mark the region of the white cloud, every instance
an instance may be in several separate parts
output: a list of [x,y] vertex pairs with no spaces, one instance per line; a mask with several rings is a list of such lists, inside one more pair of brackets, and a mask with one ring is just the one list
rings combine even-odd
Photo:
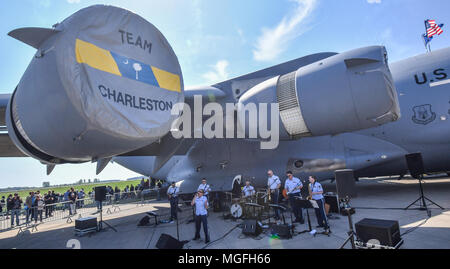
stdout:
[[226,60],[219,60],[215,65],[211,66],[213,70],[206,73],[202,75],[203,78],[207,80],[207,82],[213,84],[213,83],[217,83],[223,81],[227,79],[229,75],[227,69],[230,63]]
[[274,59],[285,50],[291,41],[306,31],[300,28],[305,19],[310,15],[316,6],[317,0],[292,0],[296,5],[293,11],[285,16],[278,25],[273,28],[262,28],[262,34],[258,39],[253,55],[254,59],[258,61],[270,61]]
[[66,1],[70,4],[76,4],[80,3],[81,0],[68,0]]
[[380,4],[381,2],[381,0],[368,0],[366,1],[370,4]]
[[49,0],[41,0],[39,3],[40,5],[46,8],[50,7],[51,5],[51,1]]

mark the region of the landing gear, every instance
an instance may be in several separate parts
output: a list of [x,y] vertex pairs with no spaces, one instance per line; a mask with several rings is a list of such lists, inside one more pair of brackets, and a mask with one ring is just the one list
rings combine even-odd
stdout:
[[400,174],[398,178],[396,179],[399,180],[400,180],[404,178],[405,176],[405,174]]

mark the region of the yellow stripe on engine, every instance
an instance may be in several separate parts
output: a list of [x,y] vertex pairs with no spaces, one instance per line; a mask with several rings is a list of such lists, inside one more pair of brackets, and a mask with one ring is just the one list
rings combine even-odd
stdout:
[[90,43],[83,41],[79,39],[76,39],[76,49],[75,47],[76,55],[76,59],[78,63],[83,63],[88,65],[96,69],[113,74],[120,76],[122,76],[116,63],[114,59],[109,51],[98,47]]
[[152,70],[156,79],[157,80],[160,87],[166,89],[170,91],[181,92],[181,84],[179,75],[174,74],[160,69],[152,66]]

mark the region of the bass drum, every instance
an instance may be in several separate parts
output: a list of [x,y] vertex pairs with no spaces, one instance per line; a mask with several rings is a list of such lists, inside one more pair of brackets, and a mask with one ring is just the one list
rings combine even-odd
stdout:
[[241,218],[243,214],[243,210],[241,206],[242,205],[237,204],[233,204],[230,209],[230,212],[233,218]]

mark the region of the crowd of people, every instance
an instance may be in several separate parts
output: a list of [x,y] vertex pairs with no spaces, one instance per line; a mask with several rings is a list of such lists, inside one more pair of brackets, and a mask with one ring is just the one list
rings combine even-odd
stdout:
[[[91,198],[91,202],[95,200],[95,189],[90,190],[87,194],[84,189],[77,190],[71,188],[63,193],[56,193],[52,189],[46,193],[42,193],[38,190],[29,192],[29,195],[23,199],[18,193],[10,194],[6,197],[4,195],[0,201],[0,214],[3,214],[7,219],[11,219],[11,227],[20,225],[19,215],[25,214],[25,223],[29,223],[33,221],[37,223],[38,221],[42,222],[44,218],[48,218],[53,216],[55,210],[68,210],[70,216],[75,215],[78,209],[85,207],[85,198]],[[127,199],[134,199],[141,192],[148,189],[157,189],[157,199],[160,199],[159,189],[164,187],[163,181],[147,180],[142,179],[140,183],[136,186],[132,184],[126,186],[122,190],[116,185],[114,189],[111,185],[106,187],[107,193],[107,202],[114,198],[115,201]],[[98,210],[100,207],[99,202],[96,202]]]

